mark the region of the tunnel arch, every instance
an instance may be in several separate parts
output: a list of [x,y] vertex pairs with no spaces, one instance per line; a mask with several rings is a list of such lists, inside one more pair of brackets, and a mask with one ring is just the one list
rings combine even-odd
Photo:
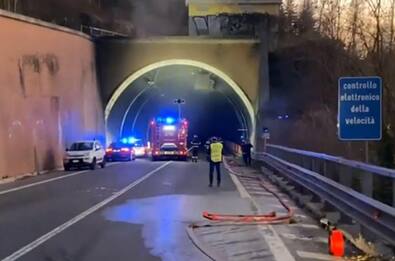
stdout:
[[131,74],[118,86],[114,92],[106,105],[105,111],[106,137],[108,142],[109,136],[107,125],[109,117],[113,108],[117,101],[122,95],[127,88],[135,81],[147,73],[167,66],[176,65],[180,65],[191,66],[206,70],[215,75],[221,79],[229,86],[230,86],[240,99],[246,110],[248,114],[249,120],[251,124],[251,128],[249,131],[250,136],[250,140],[253,144],[255,140],[255,132],[256,124],[254,110],[253,106],[250,100],[239,85],[228,75],[222,71],[208,64],[199,61],[187,59],[170,59],[153,63],[142,68]]

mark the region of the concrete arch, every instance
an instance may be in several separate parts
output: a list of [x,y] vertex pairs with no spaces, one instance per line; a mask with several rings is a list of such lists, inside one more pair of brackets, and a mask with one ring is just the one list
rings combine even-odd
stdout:
[[[142,76],[151,71],[164,67],[174,65],[182,65],[191,66],[203,69],[208,71],[214,74],[228,84],[241,100],[247,111],[250,118],[251,123],[250,138],[251,142],[255,142],[255,135],[256,123],[253,106],[251,102],[243,91],[241,87],[229,76],[225,73],[218,69],[208,64],[199,61],[187,59],[170,59],[153,63],[142,68],[138,70],[130,75],[117,87],[115,91],[106,105],[105,112],[105,116],[106,130],[107,128],[107,122],[111,112],[116,102],[126,89],[135,81]],[[108,131],[106,134],[108,139]]]

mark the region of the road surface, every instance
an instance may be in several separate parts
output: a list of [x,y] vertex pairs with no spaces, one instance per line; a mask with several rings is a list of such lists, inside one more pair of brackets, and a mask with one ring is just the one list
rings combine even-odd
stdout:
[[[216,210],[232,209],[232,204],[242,201],[235,192],[235,188],[228,176],[224,176],[222,188],[208,188],[207,163],[194,164],[189,162],[152,162],[142,159],[128,163],[116,163],[104,169],[81,172],[60,172],[0,186],[0,243],[0,260],[9,256],[9,260],[170,260],[208,260],[205,256],[192,245],[185,232],[185,226],[192,222],[201,220],[201,213],[209,207]],[[112,196],[117,197],[92,213],[83,213]],[[70,220],[82,214],[79,221],[70,225]],[[64,224],[68,226],[59,233],[55,230]],[[40,241],[35,240],[50,232],[48,236]],[[228,200],[234,197],[233,203]]]
[[[258,208],[251,203],[251,197],[246,198],[240,192],[240,185],[254,192],[250,184],[243,184],[233,181],[225,171],[221,188],[208,188],[208,163],[203,161],[196,164],[189,162],[154,162],[144,159],[140,159],[133,162],[113,163],[104,169],[67,172],[61,171],[12,183],[0,185],[0,260],[65,260],[69,261],[80,260],[210,260],[201,251],[196,248],[187,235],[186,228],[189,224],[203,221],[201,215],[203,211],[252,214]],[[276,260],[280,261],[311,260],[321,256],[322,260],[332,260],[325,255],[326,251],[324,232],[317,227],[312,220],[308,220],[309,225],[302,224],[297,227],[278,226],[274,229],[269,227],[227,227],[201,230],[201,239],[218,248],[231,260]],[[271,208],[272,199],[267,198],[266,192],[254,199],[265,208]],[[307,245],[313,252],[313,256],[307,259],[304,251]],[[308,218],[301,211],[297,210],[301,217],[305,218],[302,223],[306,223]],[[301,231],[307,227],[314,232]]]

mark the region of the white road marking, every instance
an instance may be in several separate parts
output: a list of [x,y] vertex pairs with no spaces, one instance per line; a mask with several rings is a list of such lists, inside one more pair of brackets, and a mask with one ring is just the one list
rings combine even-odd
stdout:
[[344,260],[343,258],[331,256],[332,255],[318,253],[314,252],[298,251],[296,251],[298,256],[302,258],[306,258],[314,260],[318,260],[333,261],[339,261]]
[[322,243],[327,243],[328,241],[328,239],[324,237],[308,237],[294,234],[286,233],[281,233],[280,235],[285,238],[293,240],[310,241],[312,241]]
[[[283,241],[282,240],[272,225],[269,225],[265,226],[259,225],[260,229],[259,231],[267,243],[276,261],[295,261],[294,257],[293,257]],[[253,198],[251,198],[252,202],[259,211],[261,209],[260,208]],[[269,229],[271,233],[265,233],[264,229],[263,228],[267,229],[268,228]]]
[[[268,244],[270,250],[274,257],[278,261],[295,261],[295,260],[282,240],[278,234],[275,230],[271,225],[263,226],[260,225],[259,233],[260,233]],[[229,172],[232,179],[242,198],[249,198],[256,208],[256,209],[260,210],[259,206],[246,190],[235,175]],[[270,230],[270,233],[265,232],[266,228]]]
[[[275,260],[280,261],[295,261],[294,257],[293,257],[284,243],[281,239],[280,237],[273,227],[273,226],[269,225],[266,227],[261,225],[259,231],[267,243],[273,256],[274,256]],[[267,227],[270,231],[270,233],[264,232]]]
[[84,170],[86,171],[80,171],[69,174],[65,174],[65,175],[49,179],[33,183],[21,186],[6,190],[2,191],[0,191],[0,195],[2,195],[17,191],[32,187],[47,183],[54,181],[63,179],[74,176],[82,174],[88,172],[88,170]]
[[164,164],[152,171],[135,181],[106,199],[97,204],[78,215],[61,225],[55,228],[46,234],[38,238],[32,242],[25,246],[21,248],[12,254],[2,260],[3,261],[13,261],[18,259],[47,241],[76,223],[80,221],[89,215],[98,210],[109,203],[127,192],[131,189],[151,176],[160,170],[168,165],[173,162],[170,161]]
[[[295,258],[291,254],[277,232],[271,224],[266,226],[260,225],[259,227],[259,231],[266,241],[276,261],[295,261]],[[302,251],[297,251],[298,255],[303,258],[309,258],[315,260],[320,260],[339,261],[344,259],[335,258],[329,255],[319,253]],[[260,210],[260,207],[243,186],[235,175],[230,172],[230,175],[238,190],[241,196],[243,194],[247,198],[249,198],[257,209]],[[320,227],[316,225],[310,224],[292,224],[287,226],[319,229]],[[322,238],[318,238],[319,242],[327,242],[327,239]],[[284,236],[291,236],[289,234]],[[245,187],[249,187],[248,185]]]
[[291,224],[288,226],[293,227],[307,228],[314,229],[320,229],[320,227],[318,225],[312,224],[296,223],[295,224]]
[[251,199],[251,197],[244,187],[243,186],[236,176],[230,173],[229,173],[232,180],[240,194],[241,198],[247,198]]
[[[0,195],[4,195],[9,193],[21,190],[32,187],[47,183],[63,179],[71,177],[85,173],[91,171],[89,170],[83,170],[85,171],[80,171],[68,174],[69,173],[63,173],[63,175],[58,177],[47,179],[42,181],[36,182],[29,184],[17,187],[14,188],[1,191],[0,190]],[[110,163],[108,165],[110,166],[115,165],[120,163]]]

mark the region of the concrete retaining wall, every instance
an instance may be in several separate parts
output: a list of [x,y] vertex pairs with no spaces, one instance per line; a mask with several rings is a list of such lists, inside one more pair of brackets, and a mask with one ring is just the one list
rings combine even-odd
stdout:
[[15,176],[40,170],[52,169],[62,166],[62,157],[65,145],[77,139],[98,138],[104,133],[103,110],[98,90],[96,75],[94,44],[85,36],[67,29],[50,25],[19,16],[0,12],[0,19],[0,126],[0,178]]

